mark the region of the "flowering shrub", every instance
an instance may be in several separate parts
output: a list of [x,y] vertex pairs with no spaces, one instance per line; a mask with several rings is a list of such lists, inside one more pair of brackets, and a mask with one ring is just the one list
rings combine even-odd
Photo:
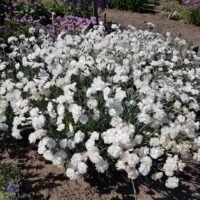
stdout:
[[55,29],[56,32],[59,33],[63,30],[74,33],[75,32],[80,32],[86,28],[87,27],[91,25],[91,27],[95,25],[96,23],[96,18],[94,17],[89,18],[91,19],[77,17],[75,16],[66,16],[62,18],[59,16],[58,16],[54,19],[53,24],[47,26],[49,30]]
[[74,33],[78,33],[82,31],[88,27],[89,28],[93,27],[96,23],[96,18],[94,17],[88,18],[84,18],[73,16],[66,16],[62,17],[60,16],[56,16],[56,18],[53,14],[51,23],[45,24],[44,22],[46,18],[45,16],[41,16],[38,20],[33,20],[29,18],[25,17],[25,16],[19,19],[16,18],[15,20],[18,24],[19,23],[26,25],[33,25],[46,30],[50,33],[55,36],[63,30],[67,31],[74,34]]
[[100,173],[104,173],[110,169],[122,170],[126,172],[129,178],[134,180],[141,176],[150,176],[155,180],[162,179],[168,188],[174,188],[178,186],[179,180],[175,173],[184,169],[184,160],[192,159],[200,161],[200,145],[199,118],[198,113],[199,109],[200,69],[200,58],[196,56],[195,52],[187,50],[185,41],[177,38],[173,42],[168,32],[165,39],[159,34],[140,30],[130,27],[126,30],[121,30],[115,25],[111,25],[115,31],[109,34],[104,35],[104,26],[100,24],[86,34],[72,35],[65,32],[60,33],[54,43],[41,29],[38,35],[33,27],[29,30],[32,36],[27,38],[23,35],[8,38],[11,53],[5,53],[6,44],[1,45],[0,78],[0,130],[9,132],[17,139],[21,139],[30,129],[29,140],[31,144],[38,142],[38,153],[58,167],[65,167],[67,178],[76,179],[87,173],[88,168],[92,166]]
[[[27,35],[27,27],[34,26],[47,30],[54,38],[62,29],[74,34],[80,32],[87,27],[90,28],[96,23],[96,18],[91,16],[92,13],[92,12],[87,13],[87,16],[90,16],[89,18],[77,17],[82,14],[73,12],[70,5],[63,2],[58,4],[52,4],[52,8],[47,6],[40,1],[36,1],[24,2],[24,1],[16,3],[17,2],[11,2],[6,4],[7,1],[0,3],[0,10],[4,11],[0,16],[0,25],[3,24],[4,26],[0,28],[0,34],[3,39],[7,39],[14,31],[14,35],[19,35],[19,33],[23,33],[23,34]],[[77,16],[71,16],[70,13],[77,14]],[[84,13],[82,16],[86,16]]]

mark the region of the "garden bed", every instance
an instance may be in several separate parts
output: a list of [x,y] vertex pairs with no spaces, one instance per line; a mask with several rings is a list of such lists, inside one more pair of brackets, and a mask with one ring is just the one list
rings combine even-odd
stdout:
[[[28,36],[20,35],[18,39],[14,33],[8,40],[8,46],[1,44],[2,56],[0,68],[1,82],[0,93],[0,131],[5,133],[0,136],[0,164],[11,165],[20,169],[22,175],[19,187],[19,199],[24,200],[58,200],[129,200],[136,199],[134,195],[136,186],[138,200],[168,199],[177,200],[199,199],[200,182],[199,163],[200,158],[199,105],[199,76],[200,58],[196,56],[195,52],[187,50],[187,45],[184,40],[172,39],[177,36],[186,40],[190,49],[200,46],[200,28],[185,24],[181,21],[175,21],[169,20],[162,14],[159,5],[150,13],[134,13],[115,10],[105,10],[107,22],[120,23],[125,29],[120,29],[114,24],[106,31],[102,24],[95,26],[96,20],[90,19],[95,23],[78,18],[80,30],[75,31],[74,18],[70,16],[63,19],[52,13],[52,26],[47,31],[54,34],[48,36],[44,30],[27,27]],[[133,27],[125,28],[129,25],[133,25],[139,29],[146,30],[152,30],[157,33],[138,30]],[[69,34],[63,32],[59,34],[64,28]],[[69,18],[73,21],[68,25]],[[89,29],[93,24],[95,29]],[[112,33],[108,34],[110,29]]]

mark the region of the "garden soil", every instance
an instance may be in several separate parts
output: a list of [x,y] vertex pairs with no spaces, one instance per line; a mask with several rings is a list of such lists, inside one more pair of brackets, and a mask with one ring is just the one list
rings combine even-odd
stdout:
[[[19,200],[134,200],[133,189],[132,183],[127,179],[125,174],[120,173],[111,178],[112,179],[106,178],[102,179],[103,175],[95,173],[75,181],[69,181],[65,175],[65,171],[54,166],[50,163],[44,160],[41,156],[37,154],[37,146],[29,145],[27,139],[19,140],[8,138],[6,139],[0,136],[0,164],[5,163],[20,168],[22,175],[22,180],[20,190],[20,196]],[[162,183],[154,182],[150,179],[143,179],[139,180],[139,188],[135,183],[137,192],[137,200],[200,200],[200,173],[199,169],[200,165],[193,163],[188,163],[188,167],[186,167],[184,173],[178,175],[181,177],[181,184],[179,188],[172,190],[168,190]]]
[[[80,180],[72,181],[67,180],[63,170],[58,168],[47,162],[43,158],[37,154],[37,150],[36,146],[31,146],[25,139],[21,140],[17,140],[13,139],[0,137],[0,163],[6,163],[20,168],[22,173],[22,185],[20,189],[21,193],[20,199],[25,200],[134,200],[132,184],[126,177],[124,174],[119,174],[110,181],[106,179],[102,181],[100,175],[97,174],[86,177],[85,179],[81,178]],[[181,175],[182,179],[184,180],[180,188],[171,191],[166,189],[162,184],[156,183],[152,183],[149,179],[142,183],[140,180],[140,186],[138,189],[138,200],[149,200],[158,199],[156,200],[167,199],[171,200],[175,199],[179,200],[200,199],[199,193],[200,189],[200,173],[198,169],[200,166],[190,163],[185,173]]]
[[[83,179],[72,181],[67,180],[64,170],[55,167],[50,163],[45,161],[42,157],[37,154],[37,147],[28,144],[28,140],[26,139],[20,140],[0,138],[0,163],[8,163],[20,168],[22,172],[22,184],[20,189],[21,193],[20,199],[27,200],[134,200],[132,183],[128,180],[124,174],[118,174],[109,181],[109,179],[102,180],[102,175],[94,174]],[[115,10],[106,10],[107,20],[108,21],[119,23],[123,26],[131,24],[141,29],[146,29],[146,23],[150,21],[156,25],[154,31],[164,34],[168,31],[171,32],[173,37],[177,36],[185,39],[193,45],[200,46],[200,28],[191,25],[187,25],[180,21],[171,21],[159,14],[140,14],[128,12],[123,12]],[[138,191],[137,200],[200,200],[200,176],[199,165],[193,163],[189,163],[189,167],[186,168],[184,173],[178,175],[182,180],[179,188],[174,190],[168,190],[160,183],[153,182],[147,179],[140,179],[140,187],[136,187],[137,191]]]

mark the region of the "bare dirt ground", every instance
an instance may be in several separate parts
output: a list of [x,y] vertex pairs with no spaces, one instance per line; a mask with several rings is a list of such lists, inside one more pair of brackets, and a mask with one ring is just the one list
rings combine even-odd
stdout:
[[[18,140],[0,137],[0,163],[8,163],[20,168],[22,173],[22,185],[20,189],[21,193],[21,200],[134,200],[133,193],[132,183],[127,179],[125,175],[121,173],[117,174],[109,181],[109,179],[102,179],[103,176],[93,173],[83,179],[72,181],[67,180],[63,170],[59,169],[48,162],[45,162],[43,158],[38,155],[36,146],[30,146],[26,140]],[[177,189],[171,191],[167,189],[160,183],[153,182],[147,179],[140,179],[140,188],[137,188],[138,192],[138,200],[200,200],[200,174],[199,170],[200,165],[190,163],[185,172],[179,175],[183,181],[181,182],[181,186]]]

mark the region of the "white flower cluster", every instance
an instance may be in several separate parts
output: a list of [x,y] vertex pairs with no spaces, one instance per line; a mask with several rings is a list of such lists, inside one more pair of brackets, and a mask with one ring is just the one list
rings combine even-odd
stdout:
[[[155,180],[161,179],[164,175],[168,178],[165,185],[170,188],[178,187],[179,180],[176,176],[176,171],[182,171],[185,165],[183,161],[192,158],[200,162],[200,133],[199,129],[200,91],[200,58],[196,56],[194,52],[187,50],[185,41],[176,38],[173,42],[169,33],[164,37],[158,34],[147,31],[138,30],[131,26],[126,30],[121,30],[115,25],[115,31],[107,35],[103,32],[105,27],[101,24],[85,34],[72,35],[62,32],[54,43],[41,29],[38,37],[26,38],[23,34],[17,38],[13,37],[9,38],[11,52],[5,52],[5,45],[1,45],[0,76],[0,131],[4,131],[11,127],[13,138],[21,139],[27,127],[32,129],[29,136],[30,144],[39,141],[37,152],[57,166],[66,167],[66,175],[71,179],[76,179],[88,172],[89,163],[94,166],[99,173],[105,173],[111,166],[115,166],[117,170],[125,170],[130,179],[135,179],[139,176],[145,176],[150,175]],[[12,127],[8,126],[7,119],[13,119]],[[8,113],[8,108],[13,111]]]

